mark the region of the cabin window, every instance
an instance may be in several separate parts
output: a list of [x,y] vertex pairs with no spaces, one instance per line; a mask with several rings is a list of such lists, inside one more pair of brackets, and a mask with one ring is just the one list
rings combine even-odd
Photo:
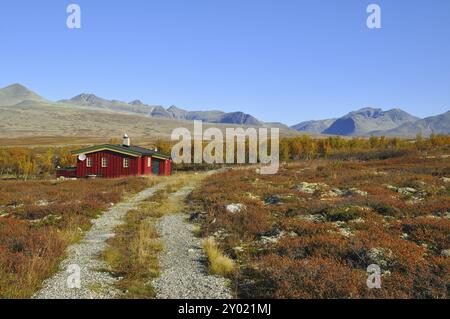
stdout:
[[147,167],[151,167],[151,157],[148,157],[147,162]]
[[123,166],[124,168],[128,168],[129,166],[129,159],[128,158],[124,158],[123,161]]
[[88,168],[92,167],[92,158],[91,157],[87,157],[86,162],[86,167],[90,167]]
[[102,157],[101,162],[101,164],[102,168],[106,168],[108,165],[107,159],[106,157]]

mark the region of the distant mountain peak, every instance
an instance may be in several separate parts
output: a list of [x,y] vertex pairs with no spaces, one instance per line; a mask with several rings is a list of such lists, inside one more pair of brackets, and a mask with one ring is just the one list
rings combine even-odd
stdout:
[[15,105],[24,101],[28,101],[49,102],[23,85],[18,83],[15,83],[4,88],[0,89],[0,105],[11,106]]
[[170,112],[173,111],[186,111],[174,105],[173,105],[171,106],[166,110]]
[[352,117],[350,116],[358,115],[367,117],[372,118],[376,118],[383,114],[383,110],[381,108],[365,107],[366,108],[362,108],[356,111],[350,112],[351,113],[347,114],[347,117]]
[[291,127],[298,131],[316,134],[338,135],[347,136],[367,136],[376,131],[385,131],[394,129],[406,123],[412,123],[420,119],[398,108],[391,109],[387,111],[383,111],[381,108],[365,107],[351,112],[337,119],[331,119],[316,121],[311,121],[303,122]]
[[27,92],[31,92],[30,90],[23,85],[19,83],[15,83],[3,88],[6,90],[18,91]]
[[129,103],[130,105],[139,106],[145,105],[142,101],[137,99],[138,100],[135,100]]
[[363,108],[357,111],[351,112],[345,116],[338,119],[328,128],[322,132],[325,134],[353,136],[360,135],[366,135],[374,131],[388,130],[393,129],[401,125],[418,120],[419,119],[400,109],[392,109],[388,111],[384,111],[379,108]]
[[102,101],[105,100],[99,97],[94,94],[90,93],[82,93],[70,99],[70,101],[79,102],[85,102],[94,103],[98,101]]

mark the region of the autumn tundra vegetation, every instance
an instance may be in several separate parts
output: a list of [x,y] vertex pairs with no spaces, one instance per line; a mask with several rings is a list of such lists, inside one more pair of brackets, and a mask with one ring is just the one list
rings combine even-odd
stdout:
[[148,178],[133,177],[133,178],[109,180],[81,180],[73,181],[39,180],[9,180],[0,182],[0,298],[26,298],[31,296],[40,286],[42,282],[56,271],[58,264],[64,256],[68,245],[79,240],[85,230],[89,229],[91,225],[90,221],[107,208],[121,200],[128,194],[135,193],[149,186],[152,180]]
[[[217,174],[205,181],[202,186],[193,192],[191,199],[196,205],[194,218],[199,225],[201,236],[210,240],[235,264],[233,272],[228,274],[237,297],[248,298],[449,298],[450,278],[450,164],[449,157],[450,145],[447,137],[436,137],[429,139],[412,141],[375,139],[365,140],[335,140],[344,143],[340,152],[332,144],[334,139],[315,141],[301,157],[311,160],[285,162],[277,175],[259,175],[254,168],[243,167]],[[367,285],[367,266],[377,264],[381,270],[381,289],[369,289]],[[372,146],[367,149],[359,148],[349,152],[348,146],[353,143]],[[319,157],[312,150],[326,149],[331,149],[326,157]]]
[[[337,137],[315,139],[307,136],[280,140],[280,156],[283,163],[278,174],[264,176],[256,173],[254,166],[232,166],[230,170],[210,176],[192,193],[189,204],[199,228],[198,234],[203,238],[212,272],[225,275],[232,279],[237,297],[302,298],[393,298],[448,298],[450,276],[449,263],[450,235],[449,136],[434,136],[409,140],[379,137],[350,139]],[[69,147],[49,148],[0,148],[0,298],[30,297],[41,285],[43,280],[54,273],[68,246],[78,240],[91,225],[90,221],[103,211],[129,194],[135,193],[155,183],[155,179],[135,177],[117,179],[58,181],[54,178],[55,166],[70,166],[74,164]],[[111,248],[104,255],[116,272],[124,278],[120,283],[130,293],[125,297],[153,296],[140,281],[155,277],[158,271],[155,256],[161,248],[152,223],[169,207],[149,200],[145,207],[128,215],[126,224],[117,230],[119,235],[109,243]],[[366,285],[366,267],[371,264],[378,264],[382,270],[382,289],[369,290]],[[160,151],[170,152],[170,142],[158,141]],[[177,165],[174,170],[192,169],[191,165]],[[135,257],[140,259],[141,263],[129,263]],[[226,206],[237,204],[231,213]],[[165,199],[167,194],[154,195]],[[141,247],[146,247],[146,254],[142,254]],[[143,236],[148,230],[150,238]]]

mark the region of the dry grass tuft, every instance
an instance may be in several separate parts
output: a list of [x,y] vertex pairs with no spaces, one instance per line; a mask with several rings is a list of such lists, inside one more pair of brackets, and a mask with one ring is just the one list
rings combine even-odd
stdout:
[[205,252],[209,260],[210,270],[212,274],[217,275],[226,276],[232,274],[234,271],[235,266],[233,260],[226,256],[222,254],[218,247],[217,243],[215,241],[214,237],[210,237],[203,240],[202,245]]

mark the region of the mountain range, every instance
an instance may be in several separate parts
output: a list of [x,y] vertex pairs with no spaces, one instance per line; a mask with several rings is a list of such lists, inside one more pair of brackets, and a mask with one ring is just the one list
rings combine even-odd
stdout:
[[120,101],[103,99],[93,94],[80,94],[68,100],[62,100],[57,102],[61,104],[69,104],[77,107],[87,107],[93,109],[99,109],[129,113],[161,118],[181,120],[190,120],[188,121],[199,120],[209,123],[238,124],[256,126],[262,126],[264,123],[252,116],[241,112],[234,112],[228,113],[216,110],[208,111],[190,111],[184,110],[173,105],[167,109],[158,105],[149,105],[145,104],[138,99],[128,103]]
[[387,111],[377,108],[361,108],[363,109],[351,112],[341,118],[302,122],[294,126],[290,127],[300,132],[316,134],[350,136],[363,136],[378,135],[406,137],[413,137],[420,133],[425,136],[433,134],[450,134],[450,111],[443,114],[422,119],[412,115],[400,109],[392,109]]
[[[174,106],[168,108],[158,105],[146,104],[139,100],[128,102],[104,99],[93,94],[83,93],[72,98],[53,102],[44,98],[20,84],[13,84],[0,90],[0,128],[14,130],[18,132],[34,132],[49,133],[50,127],[56,130],[67,130],[67,127],[76,127],[78,121],[83,118],[81,126],[94,128],[100,122],[102,117],[108,116],[113,122],[121,123],[121,129],[125,130],[131,127],[140,132],[143,128],[137,128],[135,123],[152,123],[152,129],[157,131],[157,127],[163,123],[165,127],[171,127],[187,121],[200,120],[206,123],[225,125],[232,125],[278,127],[285,133],[290,134],[297,132],[318,135],[364,136],[376,135],[412,137],[419,133],[425,136],[432,134],[450,134],[450,111],[443,114],[422,119],[414,116],[400,109],[395,109],[384,111],[378,108],[365,108],[351,112],[342,117],[315,121],[308,121],[289,127],[281,123],[264,123],[253,116],[240,111],[232,112],[224,112],[219,110],[201,111],[190,111]],[[44,124],[46,117],[52,123],[48,125]],[[65,118],[68,113],[72,114],[70,118]],[[16,122],[20,124],[12,126]]]

